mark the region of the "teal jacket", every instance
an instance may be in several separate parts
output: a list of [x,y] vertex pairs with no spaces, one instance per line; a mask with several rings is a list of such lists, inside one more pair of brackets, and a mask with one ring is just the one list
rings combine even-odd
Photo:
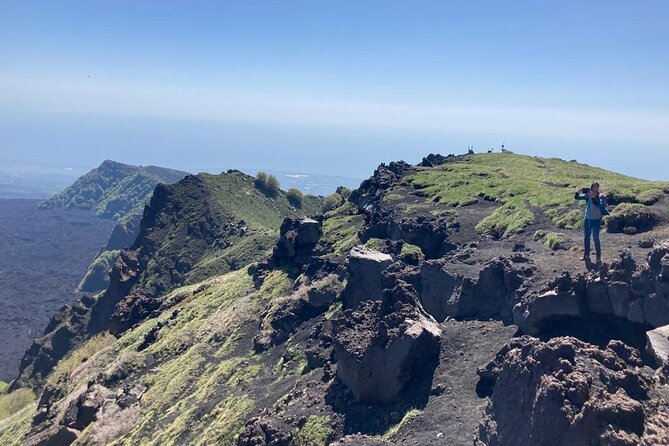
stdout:
[[595,204],[588,194],[578,193],[578,191],[575,195],[575,199],[580,200],[585,200],[586,202],[584,219],[595,220],[600,220],[604,216],[611,215],[606,206],[605,198],[600,196],[599,199],[599,205]]

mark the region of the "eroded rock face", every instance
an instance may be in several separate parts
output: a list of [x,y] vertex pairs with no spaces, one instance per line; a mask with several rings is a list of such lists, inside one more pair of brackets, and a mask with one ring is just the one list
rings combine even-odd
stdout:
[[482,378],[494,383],[491,399],[477,433],[475,444],[488,446],[503,445],[521,446],[543,444],[560,446],[666,444],[669,440],[669,425],[661,420],[669,415],[668,403],[657,395],[665,395],[668,389],[652,376],[652,370],[642,368],[638,352],[619,341],[611,341],[607,347],[602,349],[570,337],[555,338],[547,342],[525,337],[514,340],[498,354],[495,360],[479,371]]
[[480,271],[477,279],[469,278],[449,271],[449,263],[443,259],[425,262],[420,269],[421,289],[420,297],[424,308],[439,321],[443,321],[447,316],[454,317],[474,317],[484,319],[495,317],[500,317],[507,320],[511,320],[511,311],[517,291],[524,281],[521,274],[514,270],[508,261],[496,260],[488,263]]
[[613,317],[643,326],[658,327],[669,324],[669,282],[664,279],[663,267],[668,255],[664,248],[659,248],[648,254],[648,267],[640,267],[627,251],[622,253],[620,259],[609,265],[603,265],[599,274],[580,275],[574,278],[565,273],[547,285],[543,290],[528,296],[515,306],[513,312],[513,320],[525,334],[538,335],[541,331],[542,324],[560,317],[588,317],[592,315],[601,315]]
[[335,322],[335,340],[334,347],[337,359],[337,376],[350,390],[357,401],[368,403],[387,403],[397,401],[412,382],[416,382],[426,373],[432,372],[437,365],[439,357],[441,332],[436,321],[421,309],[416,291],[407,283],[399,281],[396,286],[384,292],[382,300],[364,300],[356,310],[350,309],[346,310],[341,318]]
[[391,256],[362,246],[357,246],[352,249],[347,260],[347,267],[349,275],[348,283],[342,295],[342,301],[345,308],[357,308],[363,301],[380,299],[383,293],[384,287],[384,279],[382,274],[391,264],[393,260]]

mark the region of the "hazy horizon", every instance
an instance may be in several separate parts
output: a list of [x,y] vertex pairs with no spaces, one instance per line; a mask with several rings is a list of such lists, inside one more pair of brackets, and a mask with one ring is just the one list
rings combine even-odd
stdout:
[[4,59],[0,79],[0,155],[36,161],[94,166],[106,158],[134,164],[152,164],[187,170],[209,166],[218,169],[253,167],[366,179],[379,163],[402,159],[415,163],[428,153],[464,153],[469,145],[479,152],[504,145],[513,152],[572,159],[641,178],[667,179],[665,166],[669,164],[669,104],[666,18],[669,4],[659,1],[636,3],[584,2],[439,2],[243,1],[145,2],[61,1],[7,3],[0,18],[0,55]]

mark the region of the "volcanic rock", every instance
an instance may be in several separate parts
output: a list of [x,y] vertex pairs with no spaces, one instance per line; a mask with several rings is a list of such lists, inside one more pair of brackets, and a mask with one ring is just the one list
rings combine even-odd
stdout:
[[654,382],[647,372],[640,368],[641,362],[637,351],[618,341],[611,341],[607,347],[602,349],[570,337],[563,337],[544,342],[531,338],[517,339],[499,353],[495,360],[479,373],[494,383],[494,389],[478,431],[475,444],[488,446],[507,445],[520,446],[542,444],[580,446],[599,444],[631,445],[646,444],[666,444],[669,437],[669,426],[658,424],[656,418],[669,416],[666,406],[658,405],[653,388]]
[[666,325],[647,332],[647,349],[658,365],[660,365],[665,361],[669,360],[669,325]]
[[380,299],[384,289],[382,272],[392,263],[392,256],[361,246],[356,246],[351,250],[347,261],[347,265],[349,276],[348,284],[342,294],[342,301],[345,309],[356,308],[364,301],[369,300]]
[[357,310],[348,309],[336,323],[335,334],[335,351],[337,359],[337,376],[350,390],[357,401],[373,404],[393,402],[399,400],[403,392],[412,384],[418,381],[426,371],[433,371],[438,363],[441,331],[436,322],[420,308],[417,294],[411,285],[400,282],[395,287],[384,292],[382,301],[363,301]]

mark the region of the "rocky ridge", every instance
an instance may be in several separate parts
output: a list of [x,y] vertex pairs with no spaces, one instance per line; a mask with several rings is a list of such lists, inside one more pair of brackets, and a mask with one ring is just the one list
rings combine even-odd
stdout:
[[[99,330],[61,360],[47,377],[41,398],[6,427],[22,431],[27,444],[105,444],[160,444],[314,445],[547,444],[569,444],[667,444],[667,361],[661,363],[664,342],[662,310],[667,301],[663,268],[669,257],[663,249],[669,234],[666,219],[669,200],[663,195],[651,205],[658,220],[647,233],[622,232],[605,235],[607,254],[602,265],[576,264],[579,229],[569,216],[581,210],[567,203],[582,179],[600,175],[602,186],[621,196],[664,190],[665,184],[632,179],[572,163],[506,154],[429,156],[417,167],[400,162],[382,166],[347,199],[321,217],[283,219],[271,253],[257,263],[222,274],[198,267],[181,275],[175,262],[189,256],[166,256],[162,244],[183,219],[170,220],[179,207],[157,197],[153,213],[146,215],[137,245],[116,269],[109,299],[97,297]],[[207,221],[209,199],[204,191],[192,187],[193,222]],[[533,169],[544,173],[533,188],[513,182],[517,163],[531,180]],[[180,240],[179,247],[196,253],[205,234],[196,232],[194,237]],[[565,249],[555,250],[537,233],[559,232]],[[94,343],[106,343],[96,354],[83,354]],[[64,324],[55,321],[51,332],[62,332]],[[123,297],[116,303],[112,288]]]

